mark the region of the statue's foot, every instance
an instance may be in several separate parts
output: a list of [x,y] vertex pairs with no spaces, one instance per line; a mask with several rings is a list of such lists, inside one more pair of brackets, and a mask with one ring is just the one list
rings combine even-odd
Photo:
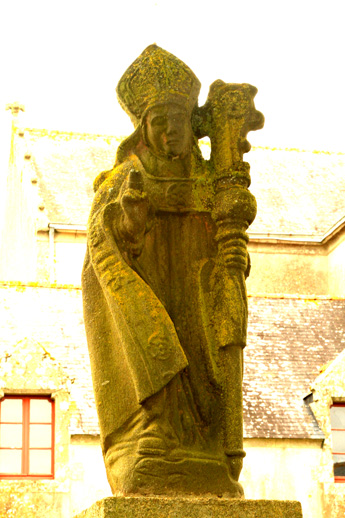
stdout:
[[162,434],[142,434],[142,436],[138,439],[136,447],[136,454],[139,456],[147,457],[154,456],[165,456],[168,451],[174,451],[178,445],[178,441],[176,439],[165,436]]
[[230,477],[225,461],[214,458],[203,458],[195,456],[191,452],[173,451],[166,455],[143,456],[138,454],[119,457],[115,457],[107,456],[106,464],[108,477],[113,493],[152,495],[212,495],[230,498],[243,498],[243,490],[241,485]]

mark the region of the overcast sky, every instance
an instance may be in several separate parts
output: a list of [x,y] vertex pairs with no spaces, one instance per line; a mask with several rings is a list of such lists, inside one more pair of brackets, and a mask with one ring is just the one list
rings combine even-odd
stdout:
[[297,1],[241,0],[119,0],[0,0],[1,81],[0,86],[0,117],[4,116],[6,103],[16,100],[25,105],[27,126],[122,135],[131,133],[132,127],[127,116],[117,104],[115,86],[128,65],[150,44],[154,42],[176,55],[188,64],[199,78],[203,86],[199,104],[205,100],[209,85],[218,78],[228,82],[244,82],[254,84],[259,90],[256,99],[256,107],[265,114],[265,128],[248,136],[253,145],[345,151],[345,0],[301,0]]

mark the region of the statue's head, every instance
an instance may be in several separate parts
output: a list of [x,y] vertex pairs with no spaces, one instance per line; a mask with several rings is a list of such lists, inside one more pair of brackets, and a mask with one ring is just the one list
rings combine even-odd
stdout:
[[191,115],[196,105],[201,85],[194,73],[179,59],[156,45],[151,45],[145,49],[126,71],[120,80],[117,87],[117,93],[120,104],[129,115],[136,128],[141,128],[145,143],[156,153],[174,157],[183,155],[191,146],[192,138]]
[[191,149],[193,138],[190,114],[183,105],[171,102],[172,103],[157,104],[151,107],[147,112],[143,121],[142,120],[144,141],[155,153],[171,157],[182,156]]

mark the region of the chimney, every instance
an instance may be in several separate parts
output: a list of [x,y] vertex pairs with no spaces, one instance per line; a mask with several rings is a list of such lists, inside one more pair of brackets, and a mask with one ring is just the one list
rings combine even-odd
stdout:
[[23,112],[25,112],[25,107],[19,103],[18,102],[14,102],[6,105],[6,110],[11,110],[12,116],[14,120],[18,118],[18,114],[22,111]]
[[36,281],[36,263],[37,259],[36,246],[35,216],[32,205],[33,201],[33,190],[25,159],[26,152],[25,131],[22,124],[21,116],[24,111],[24,106],[16,102],[6,105],[7,115],[0,129],[1,133],[0,138],[3,145],[0,158],[0,281],[18,281],[23,282]]

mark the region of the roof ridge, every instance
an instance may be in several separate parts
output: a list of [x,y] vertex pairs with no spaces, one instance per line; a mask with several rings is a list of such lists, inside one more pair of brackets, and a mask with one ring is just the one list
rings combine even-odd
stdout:
[[22,130],[27,131],[33,133],[45,135],[54,134],[54,135],[75,136],[87,136],[96,138],[99,137],[115,139],[119,141],[124,140],[128,136],[119,136],[103,133],[80,132],[76,131],[54,130],[53,129],[41,128],[26,127]]
[[289,147],[283,148],[285,147],[267,146],[256,146],[252,145],[251,149],[254,150],[259,150],[280,151],[287,151],[291,152],[310,153],[316,154],[337,155],[345,155],[345,152],[339,151],[340,152],[335,151],[325,150],[300,149],[300,148]]

